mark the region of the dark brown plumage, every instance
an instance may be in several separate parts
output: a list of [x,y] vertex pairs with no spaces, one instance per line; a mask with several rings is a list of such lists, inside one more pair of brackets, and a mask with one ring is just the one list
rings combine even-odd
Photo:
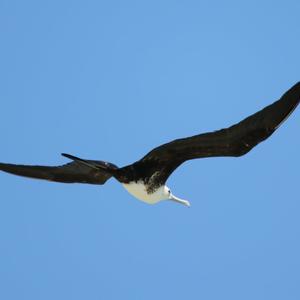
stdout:
[[130,165],[120,168],[108,162],[89,160],[84,160],[68,154],[62,154],[75,161],[59,167],[17,165],[0,163],[0,170],[14,174],[28,177],[68,183],[74,182],[96,184],[103,184],[112,176],[123,183],[137,182],[141,180],[146,184],[149,193],[163,185],[172,172],[180,165],[187,160],[199,158],[222,156],[229,156],[238,157],[245,154],[258,144],[268,138],[296,108],[300,101],[300,83],[298,83],[289,90],[277,101],[238,123],[228,128],[176,140],[162,145],[152,150],[140,160]]
[[[98,184],[103,185],[112,175],[104,170],[98,168],[100,165],[104,165],[102,161],[86,160],[90,165],[97,166],[97,168],[92,168],[84,164],[79,163],[75,161],[61,166],[36,166],[20,165],[0,163],[0,170],[17,175],[37,179],[41,179],[58,182],[67,183],[81,183]],[[110,164],[110,168],[118,168],[114,165]]]

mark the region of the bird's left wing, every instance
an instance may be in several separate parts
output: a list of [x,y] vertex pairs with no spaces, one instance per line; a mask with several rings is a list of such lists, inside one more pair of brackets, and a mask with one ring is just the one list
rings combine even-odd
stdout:
[[[79,162],[73,161],[73,162],[60,166],[37,166],[23,165],[0,163],[0,170],[16,175],[33,178],[65,183],[80,183],[97,184],[101,185],[105,183],[112,175],[104,170],[100,168],[93,168]],[[112,168],[117,168],[115,165],[101,161],[87,160],[86,162],[96,166],[99,165],[108,164]]]
[[277,101],[231,127],[213,132],[206,133],[186,138],[178,139],[166,144],[160,146],[154,149],[141,159],[138,163],[147,163],[148,161],[157,162],[157,166],[161,166],[166,165],[168,169],[172,171],[183,162],[187,160],[199,158],[222,156],[240,156],[245,154],[258,144],[269,137],[288,117],[298,105],[300,101],[300,82],[298,82]]

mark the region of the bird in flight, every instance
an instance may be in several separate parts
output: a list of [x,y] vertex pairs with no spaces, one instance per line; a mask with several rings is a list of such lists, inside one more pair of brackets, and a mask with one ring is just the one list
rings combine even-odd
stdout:
[[76,157],[72,155],[63,153],[62,155],[73,161],[61,166],[38,166],[0,163],[0,170],[13,174],[27,177],[65,183],[83,183],[103,185],[109,179],[113,177],[122,184],[127,191],[138,199],[150,204],[154,204],[163,200],[171,200],[189,206],[189,201],[176,197],[166,185],[166,181],[175,169],[188,160],[211,157],[239,157],[246,154],[255,146],[269,137],[290,115],[300,102],[300,81],[292,87],[277,101],[231,127],[215,131],[175,140],[157,147],[152,150],[139,160],[129,165],[120,168],[109,162],[97,160],[89,160]]

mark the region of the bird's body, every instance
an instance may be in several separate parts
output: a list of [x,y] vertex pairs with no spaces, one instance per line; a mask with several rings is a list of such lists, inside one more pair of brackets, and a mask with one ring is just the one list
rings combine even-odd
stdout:
[[137,182],[133,181],[129,183],[124,183],[122,184],[125,189],[132,195],[138,199],[149,204],[154,204],[164,199],[166,195],[166,192],[167,188],[165,185],[158,187],[155,191],[151,193],[147,192],[147,185],[141,180]]
[[143,201],[150,204],[154,204],[163,200],[172,200],[182,204],[189,205],[188,201],[175,197],[170,190],[165,184],[168,178],[175,169],[187,160],[209,157],[226,156],[238,157],[247,153],[259,143],[271,136],[276,129],[285,121],[298,105],[300,101],[300,81],[289,90],[277,101],[238,123],[228,128],[176,140],[160,146],[152,150],[141,159],[130,165],[120,168],[113,164],[108,162],[96,160],[86,160],[67,154],[61,154],[73,161],[65,165],[55,167],[45,166],[34,166],[0,163],[0,170],[17,175],[34,178],[67,183],[75,183],[104,184],[107,180],[113,177],[119,181],[130,194]]

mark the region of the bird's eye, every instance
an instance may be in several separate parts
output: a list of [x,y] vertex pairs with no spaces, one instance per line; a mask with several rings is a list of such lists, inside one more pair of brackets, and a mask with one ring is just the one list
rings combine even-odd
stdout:
[[171,192],[169,188],[168,192],[170,195]]

